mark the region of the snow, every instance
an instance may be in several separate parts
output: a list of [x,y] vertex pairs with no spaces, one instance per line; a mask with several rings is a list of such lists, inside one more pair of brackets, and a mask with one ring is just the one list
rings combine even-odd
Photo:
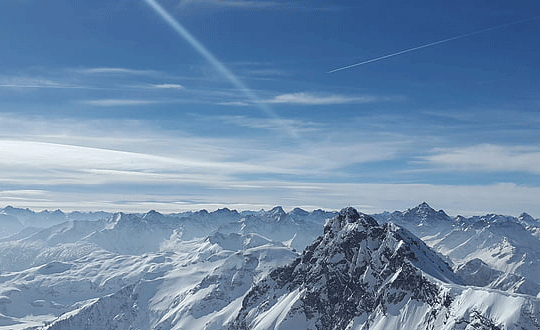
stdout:
[[[16,221],[19,231],[0,238],[0,329],[94,330],[123,329],[224,329],[232,324],[242,310],[245,298],[252,288],[265,282],[271,272],[294,261],[299,255],[295,250],[301,251],[323,233],[323,223],[337,213],[320,211],[307,212],[297,208],[288,213],[278,206],[270,211],[240,212],[224,209],[213,212],[202,211],[166,215],[153,211],[144,214],[68,213],[57,211],[35,212],[8,207],[0,210],[0,221]],[[383,242],[371,237],[373,220],[349,208],[345,209],[343,221],[327,221],[335,236],[333,240],[319,242],[322,254],[312,256],[332,266],[331,274],[362,269],[358,276],[369,291],[384,285],[389,296],[405,293],[405,298],[368,314],[357,314],[347,325],[352,329],[388,329],[426,329],[451,330],[454,325],[480,321],[479,316],[487,318],[505,329],[540,328],[540,264],[540,222],[525,214],[518,218],[493,215],[480,217],[452,219],[442,211],[434,211],[427,204],[402,212],[386,213],[378,218],[397,223],[387,225]],[[291,290],[272,288],[275,297],[267,301],[268,308],[250,310],[251,329],[315,329],[319,312],[308,317],[303,312],[306,291],[299,286]],[[425,280],[439,288],[439,296],[451,295],[453,301],[446,306],[429,304],[413,299],[410,292],[391,289],[394,282],[397,287],[406,267],[414,267]],[[398,259],[402,254],[407,262],[381,282],[380,274],[388,269],[388,261]],[[338,247],[353,237],[368,236],[358,244],[358,250],[352,251]],[[322,298],[328,298],[327,283],[322,279],[312,285]],[[312,268],[300,263],[296,269],[308,269],[315,273],[323,271],[323,264],[316,264]],[[441,253],[451,258],[459,276],[441,259]],[[413,234],[417,234],[436,251],[431,250]]]
[[282,329],[282,330],[291,329],[302,329],[306,327],[306,321],[305,316],[296,314],[289,318],[287,318],[288,314],[299,301],[301,294],[300,290],[298,289],[279,298],[276,304],[272,308],[256,317],[250,326],[254,330],[258,330],[273,329],[277,330]]

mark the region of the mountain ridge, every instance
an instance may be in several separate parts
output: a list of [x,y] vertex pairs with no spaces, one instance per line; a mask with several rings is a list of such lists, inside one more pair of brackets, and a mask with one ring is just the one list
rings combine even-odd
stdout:
[[[69,220],[44,228],[26,227],[17,234],[0,239],[0,329],[110,330],[134,327],[165,330],[184,328],[208,329],[241,328],[242,320],[258,329],[281,328],[315,329],[335,323],[338,328],[380,330],[410,328],[414,329],[467,330],[475,326],[481,329],[518,329],[511,326],[514,322],[530,329],[540,329],[538,318],[539,285],[536,281],[535,262],[529,263],[540,253],[537,226],[526,214],[515,217],[488,214],[474,217],[448,217],[444,211],[435,211],[426,202],[407,210],[368,216],[350,207],[337,212],[318,210],[310,212],[297,208],[287,212],[281,207],[256,211],[219,210],[163,214],[154,210],[135,214],[118,212],[97,220]],[[251,290],[260,290],[259,298],[250,295]],[[263,308],[257,304],[262,296],[267,305]],[[120,305],[115,307],[107,305],[114,300]],[[93,325],[84,322],[91,316]]]

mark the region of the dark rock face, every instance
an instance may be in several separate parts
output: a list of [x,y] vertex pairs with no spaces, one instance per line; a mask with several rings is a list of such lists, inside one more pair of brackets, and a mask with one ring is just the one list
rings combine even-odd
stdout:
[[240,312],[236,320],[231,324],[231,329],[250,329],[250,318],[255,310],[257,315],[265,312],[275,305],[280,295],[298,290],[300,296],[299,301],[289,313],[300,313],[307,321],[318,329],[345,329],[355,317],[372,313],[377,310],[385,313],[388,305],[396,304],[407,299],[413,299],[434,306],[448,306],[451,302],[450,298],[441,297],[439,288],[425,277],[419,267],[425,265],[423,271],[435,277],[459,281],[446,264],[421,241],[405,230],[391,223],[380,226],[374,219],[351,208],[346,208],[326,223],[323,235],[319,237],[290,265],[276,269],[268,277],[252,288],[245,298]]

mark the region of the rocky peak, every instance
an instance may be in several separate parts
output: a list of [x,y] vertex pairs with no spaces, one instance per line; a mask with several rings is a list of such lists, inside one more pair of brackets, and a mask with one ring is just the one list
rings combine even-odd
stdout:
[[268,211],[269,214],[281,216],[285,214],[287,214],[281,206],[277,206]]
[[523,212],[518,218],[519,220],[527,222],[535,222],[535,220],[532,216],[525,212]]
[[289,213],[296,216],[305,217],[309,215],[309,212],[306,211],[300,208],[295,208]]
[[348,207],[341,210],[338,215],[333,218],[328,220],[324,228],[324,233],[333,232],[334,234],[339,232],[343,230],[350,231],[356,230],[360,227],[364,229],[378,226],[378,222],[370,216],[365,214],[361,214],[355,209],[351,207]]
[[352,223],[352,222],[356,222],[360,217],[359,212],[358,214],[357,210],[352,207],[345,207],[347,208],[343,208],[339,213],[337,218],[341,220],[341,219],[345,219]]
[[215,211],[211,213],[213,214],[222,216],[228,216],[230,215],[239,216],[239,214],[237,210],[232,210],[228,208],[221,208],[216,210]]
[[425,201],[413,209],[409,209],[401,213],[401,216],[397,217],[409,222],[417,222],[421,223],[433,221],[438,222],[451,222],[452,219],[442,210],[437,211],[429,206]]
[[165,217],[164,215],[154,210],[150,210],[150,211],[143,215],[142,218],[142,219],[150,221],[158,221],[164,219]]
[[287,214],[281,206],[277,206],[266,212],[267,217],[275,221],[282,221],[287,215]]

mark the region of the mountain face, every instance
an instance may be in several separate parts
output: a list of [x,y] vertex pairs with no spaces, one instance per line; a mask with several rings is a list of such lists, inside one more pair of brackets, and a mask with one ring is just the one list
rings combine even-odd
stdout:
[[473,259],[465,263],[456,267],[456,274],[462,278],[466,284],[481,287],[487,287],[500,290],[507,291],[536,296],[540,293],[540,283],[536,283],[522,276],[502,272],[494,269],[479,259]]
[[24,226],[22,224],[17,218],[13,216],[0,213],[0,238],[3,237],[16,233],[23,229]]
[[[490,294],[461,286],[462,281],[442,259],[411,233],[391,223],[379,226],[374,219],[351,208],[345,208],[324,226],[324,234],[304,250],[303,254],[291,264],[274,270],[247,293],[237,318],[230,324],[230,329],[447,329],[517,329],[540,325],[535,315],[540,311],[540,302],[532,298],[522,298],[523,308],[529,308],[534,311],[532,315],[526,310],[508,317],[505,313],[482,312],[486,299],[467,300],[466,296],[479,296]],[[512,304],[512,299],[502,294],[494,294],[498,300],[496,305]],[[489,304],[494,304],[490,297]]]

